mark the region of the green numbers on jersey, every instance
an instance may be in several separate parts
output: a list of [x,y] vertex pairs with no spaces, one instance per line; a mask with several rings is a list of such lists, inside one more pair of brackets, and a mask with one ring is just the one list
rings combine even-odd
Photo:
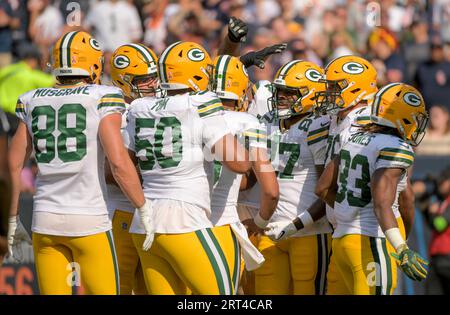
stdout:
[[278,177],[281,179],[293,179],[293,177],[292,173],[295,166],[300,156],[300,145],[296,143],[280,143],[279,148],[279,153],[280,155],[285,154],[289,154],[289,158],[283,171],[278,173]]
[[[339,179],[338,178],[339,185],[339,189],[336,195],[336,202],[342,203],[347,198],[348,205],[355,207],[364,207],[370,203],[372,197],[370,187],[370,172],[368,160],[366,156],[358,154],[351,158],[350,152],[346,150],[341,150],[340,155],[340,162],[341,160]],[[350,169],[360,172],[360,176],[355,178],[355,182],[354,187],[359,188],[361,197],[355,197],[352,191],[348,191],[347,187],[349,178],[348,177]]]
[[[288,161],[287,161],[286,165],[282,171],[276,171],[278,178],[283,179],[293,179],[294,176],[292,175],[294,167],[298,160],[300,156],[300,144],[296,143],[286,143],[280,142],[277,147],[272,148],[273,141],[268,140],[268,149],[273,149],[278,152],[271,151],[271,160],[274,161],[274,154],[283,155],[289,155]],[[277,169],[277,164],[273,166]]]
[[[64,162],[72,162],[81,160],[87,154],[87,149],[86,136],[84,132],[86,129],[86,109],[80,104],[64,104],[56,113],[55,109],[49,105],[38,106],[34,108],[31,114],[32,120],[33,143],[36,154],[36,159],[38,163],[51,163],[54,159],[57,151],[59,158]],[[76,147],[75,151],[69,151],[67,147],[67,140],[70,138],[76,138]],[[69,113],[75,115],[75,127],[68,127],[68,117]],[[45,150],[40,150],[38,145],[39,140],[45,140]],[[39,129],[38,124],[40,119],[45,119],[45,128]],[[60,133],[56,138],[54,134],[56,129],[56,125]]]
[[[183,148],[182,145],[182,141],[181,122],[175,117],[161,117],[157,124],[155,119],[149,118],[136,118],[135,141],[135,148],[136,152],[143,150],[145,150],[145,160],[141,158],[139,160],[139,165],[142,170],[152,170],[157,162],[162,169],[178,166],[181,161]],[[171,137],[172,155],[168,156],[163,153],[164,145],[164,133],[167,129],[171,129]],[[152,129],[156,128],[154,136],[154,141],[153,145],[148,139],[142,139],[137,136],[142,128],[148,128]]]
[[329,161],[333,159],[335,154],[336,154],[335,149],[336,144],[340,142],[340,139],[339,134],[337,135],[329,135],[327,141],[327,146],[325,158],[326,161]]

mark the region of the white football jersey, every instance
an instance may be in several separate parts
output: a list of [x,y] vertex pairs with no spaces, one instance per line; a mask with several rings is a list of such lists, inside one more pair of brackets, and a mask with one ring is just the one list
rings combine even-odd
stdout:
[[273,93],[272,90],[272,85],[270,81],[262,80],[255,83],[253,89],[253,99],[250,103],[247,112],[252,115],[259,119],[263,117],[267,113],[268,113],[273,106],[270,104]]
[[[264,121],[269,117],[273,117],[269,114],[269,110],[273,107],[270,103],[273,95],[271,82],[266,80],[262,80],[255,83],[253,89],[253,99],[250,103],[247,112],[258,119],[262,122],[265,115]],[[260,188],[259,183],[255,183],[253,187],[247,190],[239,192],[238,203],[245,207],[249,207],[253,210],[251,215],[255,214],[258,211],[254,210],[259,208],[260,194]],[[242,217],[248,217],[249,214],[246,214]],[[266,124],[263,122],[264,126]]]
[[[215,93],[205,91],[197,93],[190,93],[162,98],[141,98],[132,102],[128,116],[128,125],[126,129],[129,145],[129,149],[135,152],[142,178],[145,197],[150,200],[163,199],[179,201],[192,205],[188,208],[166,210],[171,207],[154,208],[156,233],[185,233],[212,226],[209,220],[210,212],[210,189],[206,171],[205,159],[213,160],[210,151],[217,141],[230,132],[229,128],[223,116],[223,108],[220,100]],[[131,233],[143,233],[138,214],[136,212],[131,227]]]
[[84,84],[70,87],[44,88],[33,90],[22,95],[19,99],[16,110],[17,115],[27,126],[33,142],[33,146],[38,167],[38,173],[36,183],[36,193],[34,197],[34,211],[40,211],[60,214],[87,215],[100,215],[107,214],[106,200],[106,187],[104,173],[104,166],[105,156],[97,134],[100,121],[106,116],[113,113],[118,113],[122,114],[125,110],[124,100],[121,90],[115,87]]
[[[277,172],[280,194],[279,200],[276,211],[272,217],[271,221],[275,222],[280,221],[291,221],[303,212],[317,200],[315,193],[315,189],[318,178],[316,170],[316,165],[324,165],[325,160],[326,144],[328,137],[328,130],[330,121],[328,116],[316,116],[312,113],[289,128],[291,129],[282,134],[279,129],[279,121],[277,120],[268,123],[268,137],[270,141],[269,150],[272,164]],[[331,228],[325,217],[316,222],[312,225],[297,232],[294,236],[301,236],[312,235],[331,232]]]
[[[219,226],[239,222],[239,217],[237,211],[237,203],[242,175],[233,172],[225,167],[218,161],[209,162],[208,175],[212,186],[211,207],[212,214],[210,219],[214,226]],[[258,121],[255,117],[247,113],[226,111],[224,117],[230,129],[232,134],[236,135],[242,144],[249,148],[267,148],[267,140],[265,132],[265,126]]]
[[[339,120],[339,118],[335,115],[332,116],[330,125],[327,145],[325,165],[326,165],[339,153],[341,146],[341,134],[350,127],[354,124],[360,123],[362,124],[368,122],[370,119],[371,111],[369,105],[361,108],[357,108],[349,112],[347,116],[343,120]],[[326,214],[328,221],[332,224],[335,229],[336,226],[336,222],[333,211],[333,208],[326,204]]]
[[[337,238],[347,234],[360,234],[375,237],[385,237],[379,225],[373,209],[373,202],[371,192],[370,181],[373,174],[377,169],[384,168],[400,168],[405,170],[405,178],[407,169],[413,164],[414,158],[414,153],[411,146],[398,137],[390,135],[360,131],[358,132],[348,132],[343,134],[342,137],[346,138],[339,154],[341,163],[339,167],[338,186],[335,203],[334,212],[336,218],[337,224],[333,237]],[[399,216],[398,209],[393,208],[395,216]],[[401,181],[398,186],[405,185]],[[402,188],[397,188],[397,192]]]
[[[119,210],[131,213],[134,213],[135,208],[128,199],[122,191],[117,185],[111,184],[107,184],[107,194],[108,192],[107,206],[110,217],[113,218],[115,210]],[[125,129],[127,125],[127,116],[129,108],[129,104],[125,104],[126,108],[125,112],[122,116],[122,123],[121,130],[125,145],[127,145],[128,139],[125,134]]]

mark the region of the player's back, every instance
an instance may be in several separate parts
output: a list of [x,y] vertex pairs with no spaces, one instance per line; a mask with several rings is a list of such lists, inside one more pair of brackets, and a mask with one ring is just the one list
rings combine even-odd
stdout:
[[18,103],[16,111],[18,115],[26,124],[30,133],[32,140],[38,167],[37,188],[34,200],[34,211],[40,211],[65,214],[72,214],[95,215],[107,213],[105,199],[106,195],[104,173],[104,153],[98,137],[98,128],[101,119],[110,113],[123,112],[124,108],[123,96],[119,89],[112,87],[84,84],[70,87],[44,88],[31,91],[21,96]]
[[[222,225],[232,223],[239,221],[236,210],[237,203],[242,175],[231,171],[225,167],[218,161],[214,161],[209,163],[207,171],[212,188],[211,205],[212,210],[211,221],[214,225]],[[225,111],[224,116],[226,122],[229,127],[232,134],[237,136],[242,144],[254,148],[266,148],[266,139],[265,126],[259,122],[257,118],[247,113],[230,111]]]
[[203,146],[211,147],[229,131],[221,123],[215,124],[211,119],[221,117],[222,105],[216,94],[209,92],[189,93],[161,98],[144,98],[134,101],[129,112],[127,131],[131,143],[130,148],[136,152],[142,176],[144,181],[143,186],[146,197],[152,199],[168,199],[184,201],[204,209],[210,209],[210,190],[204,163],[207,152]]
[[[339,237],[345,234],[361,234],[376,237],[384,237],[373,210],[373,201],[371,192],[370,183],[373,173],[380,168],[401,168],[405,170],[411,166],[414,160],[414,154],[411,146],[398,137],[391,135],[361,131],[359,132],[348,133],[343,135],[346,139],[340,151],[340,166],[338,180],[338,190],[336,196],[336,200],[334,209],[337,221],[337,227],[335,231],[334,237]],[[399,215],[397,207],[393,207],[394,214],[397,218]],[[404,185],[403,177],[400,186]],[[401,187],[397,187],[397,191],[401,190]]]

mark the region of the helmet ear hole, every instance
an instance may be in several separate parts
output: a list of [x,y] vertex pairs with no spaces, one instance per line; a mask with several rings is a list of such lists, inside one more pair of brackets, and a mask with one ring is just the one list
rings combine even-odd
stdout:
[[197,81],[203,80],[202,79],[202,77],[197,75],[196,74],[193,78]]
[[183,52],[182,50],[181,50],[178,55],[181,59],[182,58]]
[[408,119],[404,118],[403,117],[403,121],[406,125],[410,125],[411,123]]

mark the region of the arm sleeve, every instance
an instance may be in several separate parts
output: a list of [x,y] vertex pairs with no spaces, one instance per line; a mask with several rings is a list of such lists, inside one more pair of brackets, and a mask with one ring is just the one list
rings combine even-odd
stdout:
[[405,170],[409,168],[413,164],[414,160],[414,153],[411,148],[407,148],[401,147],[403,148],[393,147],[383,147],[379,152],[375,165],[375,169],[384,168],[400,168]]
[[326,158],[327,146],[329,131],[329,123],[324,126],[320,125],[319,124],[318,128],[314,128],[314,123],[309,129],[307,133],[307,144],[312,154],[315,165],[324,165]]
[[25,123],[26,123],[27,114],[26,109],[26,105],[25,98],[24,96],[20,96],[18,100],[17,100],[15,112],[17,117]]
[[97,106],[98,112],[99,112],[100,120],[107,116],[107,115],[115,113],[119,113],[123,115],[126,109],[123,94],[116,92],[118,93],[104,94],[99,101]]
[[260,123],[258,123],[243,132],[242,135],[244,137],[244,141],[246,149],[253,148],[260,148],[267,149],[267,136],[266,129],[264,125]]

